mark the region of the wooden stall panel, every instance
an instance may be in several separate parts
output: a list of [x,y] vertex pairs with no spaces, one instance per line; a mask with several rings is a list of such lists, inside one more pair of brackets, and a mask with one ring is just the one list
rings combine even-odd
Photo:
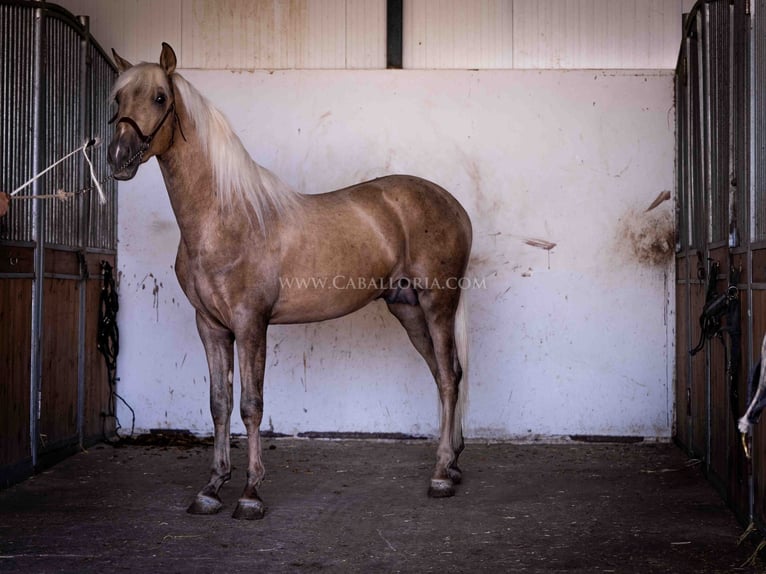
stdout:
[[[115,425],[113,418],[105,418],[104,414],[110,412],[110,404],[111,396],[107,370],[104,358],[97,347],[98,319],[102,279],[89,265],[91,279],[86,282],[85,337],[85,375],[84,420],[83,441],[89,443],[114,433]],[[114,256],[107,258],[114,266]]]
[[716,337],[708,342],[709,348],[710,406],[710,450],[709,471],[713,474],[712,478],[723,491],[728,477],[727,458],[728,432],[728,426],[730,422],[727,375],[726,370],[726,352],[723,338]]
[[[707,448],[707,416],[706,352],[702,351],[691,358],[690,378],[691,428],[690,446],[692,452],[695,456],[702,457],[706,456]],[[705,301],[705,286],[701,283],[691,284],[690,293],[690,309],[691,317],[690,323],[691,339],[694,344],[700,339],[701,329],[697,317],[703,308]]]
[[[730,343],[728,334],[721,332],[717,336],[708,341],[708,369],[710,401],[709,406],[709,430],[710,456],[708,468],[711,474],[710,478],[723,494],[728,490],[728,479],[727,452],[729,440],[729,425],[731,424],[728,376],[727,372],[728,350]],[[715,284],[715,294],[722,294],[726,292],[729,283],[728,272],[728,249],[724,247],[709,251],[709,257],[719,263],[720,272]],[[721,326],[725,324],[726,317],[721,317]]]
[[79,281],[65,279],[46,279],[44,282],[43,329],[40,418],[39,427],[39,441],[43,450],[56,447],[62,442],[75,437],[77,433],[78,364],[79,302]]
[[[690,447],[689,425],[690,421],[690,398],[687,394],[689,379],[689,357],[688,352],[691,345],[690,340],[688,308],[688,285],[685,281],[677,283],[676,288],[676,372],[675,389],[676,404],[675,408],[676,414],[675,438],[687,451]],[[686,257],[677,259],[677,277],[685,279],[686,267]]]
[[[728,427],[728,449],[727,464],[729,476],[727,498],[733,510],[740,520],[744,522],[747,518],[749,513],[749,488],[748,473],[749,465],[740,441],[740,436],[736,424],[736,419],[743,414],[746,409],[747,393],[747,379],[749,368],[749,360],[747,319],[749,312],[747,290],[741,289],[739,293],[740,309],[740,327],[742,331],[740,354],[740,365],[737,386],[738,402],[736,412],[736,418],[731,412]],[[740,276],[745,279],[744,264]],[[739,265],[735,257],[735,265]]]
[[761,249],[759,250],[754,250],[752,254],[752,279],[753,283],[766,283],[766,250]]
[[0,279],[0,377],[1,381],[0,386],[0,468],[18,463],[30,457],[30,393],[29,389],[31,356],[30,344],[31,338],[32,279]]
[[[754,517],[761,526],[766,525],[766,422],[766,418],[762,417],[760,423],[754,426],[752,447],[753,455],[754,511]],[[755,364],[759,359],[761,342],[766,332],[766,291],[754,289],[752,293],[753,348],[753,358]]]

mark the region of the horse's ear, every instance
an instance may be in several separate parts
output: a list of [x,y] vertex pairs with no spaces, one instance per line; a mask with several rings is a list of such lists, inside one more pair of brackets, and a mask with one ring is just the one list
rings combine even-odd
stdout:
[[177,61],[175,53],[170,45],[164,42],[162,44],[162,50],[160,58],[160,65],[165,71],[168,76],[172,75],[176,67]]
[[112,53],[119,73],[121,74],[133,66],[130,62],[124,59],[112,48]]

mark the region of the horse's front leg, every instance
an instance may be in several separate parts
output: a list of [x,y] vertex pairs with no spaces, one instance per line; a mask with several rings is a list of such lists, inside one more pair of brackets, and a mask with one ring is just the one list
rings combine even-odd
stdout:
[[197,313],[197,327],[205,349],[210,375],[210,408],[214,425],[214,454],[209,481],[197,495],[187,511],[193,514],[213,514],[221,510],[222,504],[218,494],[221,487],[231,476],[230,449],[230,418],[233,404],[232,395],[233,367],[233,346],[234,338],[231,332]]
[[265,320],[249,328],[245,334],[237,334],[237,346],[241,377],[241,395],[240,404],[241,416],[247,432],[248,450],[248,464],[246,485],[233,514],[233,518],[250,520],[263,518],[266,510],[256,490],[266,474],[263,464],[259,430],[263,415],[263,388],[266,354],[266,335],[267,325]]

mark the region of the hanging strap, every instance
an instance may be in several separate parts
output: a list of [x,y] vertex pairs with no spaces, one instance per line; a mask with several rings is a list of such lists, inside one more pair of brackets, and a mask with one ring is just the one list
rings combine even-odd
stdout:
[[97,341],[97,347],[104,357],[107,369],[110,392],[110,398],[107,412],[102,413],[102,434],[105,441],[109,442],[106,431],[106,420],[111,417],[116,421],[115,434],[120,438],[119,431],[121,427],[115,411],[115,399],[119,399],[128,409],[131,413],[132,417],[130,436],[133,435],[135,424],[135,413],[133,409],[116,391],[117,378],[116,373],[117,359],[119,352],[119,330],[117,322],[117,314],[119,310],[119,302],[114,280],[113,269],[110,263],[102,260],[101,267],[103,282],[100,297],[98,320]]
[[[716,283],[720,267],[719,263],[711,258],[707,272],[707,284],[705,304],[699,317],[700,333],[700,338],[697,345],[688,352],[693,356],[703,349],[707,340],[711,339],[720,333],[720,321],[722,316],[726,313],[728,306],[728,298],[726,293],[720,295],[716,291]],[[704,277],[705,273],[703,267],[697,272]]]

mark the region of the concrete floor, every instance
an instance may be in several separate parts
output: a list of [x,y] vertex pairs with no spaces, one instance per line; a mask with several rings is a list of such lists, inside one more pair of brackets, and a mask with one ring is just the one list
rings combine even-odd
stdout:
[[425,496],[436,445],[425,441],[334,441],[267,438],[264,455],[268,475],[260,492],[268,508],[262,521],[244,522],[230,518],[244,481],[245,450],[240,442],[233,450],[234,479],[221,490],[226,509],[216,516],[191,516],[184,510],[206,478],[211,447],[112,446],[98,445],[0,494],[0,571],[32,573],[63,572],[305,572],[543,572],[596,573],[615,572],[658,573],[760,571],[753,567],[739,567],[754,552],[752,544],[735,545],[742,530],[694,465],[674,446],[666,444],[469,444],[461,459],[465,479],[454,499],[431,500]]

